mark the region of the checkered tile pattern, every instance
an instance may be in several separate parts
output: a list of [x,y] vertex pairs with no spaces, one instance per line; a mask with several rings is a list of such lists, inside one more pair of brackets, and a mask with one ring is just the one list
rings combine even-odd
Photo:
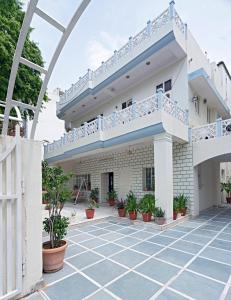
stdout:
[[199,217],[184,222],[164,231],[159,231],[144,223],[134,224],[127,219],[110,217],[98,222],[75,227],[70,230],[67,237],[69,244],[66,255],[64,268],[59,272],[52,274],[44,274],[45,288],[39,292],[29,297],[30,300],[57,300],[66,299],[70,300],[87,299],[93,300],[120,299],[128,300],[165,299],[208,299],[212,300],[222,299],[231,300],[231,208],[212,208],[203,212]]

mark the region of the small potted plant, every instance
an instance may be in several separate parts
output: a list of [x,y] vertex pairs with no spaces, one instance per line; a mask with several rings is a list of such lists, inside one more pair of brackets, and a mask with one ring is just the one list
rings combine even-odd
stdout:
[[126,215],[125,205],[125,201],[121,199],[121,200],[117,202],[117,206],[118,212],[119,217],[125,217]]
[[183,194],[181,194],[177,197],[178,201],[178,209],[181,214],[181,216],[185,216],[187,211],[187,200],[188,200],[186,196]]
[[155,221],[158,225],[162,225],[164,224],[166,220],[164,216],[165,216],[165,211],[163,211],[161,207],[157,207],[155,210]]
[[137,205],[137,201],[136,197],[132,191],[131,190],[127,196],[126,200],[126,204],[125,208],[127,213],[128,211],[129,217],[132,220],[136,220],[137,218],[137,209],[138,209]]
[[173,220],[176,220],[177,219],[178,211],[178,198],[176,197],[174,197],[173,202]]
[[67,233],[67,229],[69,224],[69,219],[61,214],[63,207],[65,202],[71,198],[71,191],[67,188],[67,184],[73,174],[66,174],[61,167],[54,166],[54,167],[47,166],[48,170],[47,184],[46,188],[47,192],[47,198],[49,201],[49,217],[45,218],[43,222],[45,232],[49,233],[49,241],[43,243],[42,251],[43,257],[43,271],[49,273],[55,272],[61,269],[63,266],[64,257],[67,246],[67,242],[63,239]]
[[95,209],[96,208],[98,207],[98,203],[94,200],[91,198],[90,200],[89,198],[88,206],[89,207],[85,209],[87,219],[92,219],[94,217]]
[[112,192],[108,192],[108,200],[107,200],[109,204],[109,206],[114,206],[118,197],[117,194],[118,193],[114,190],[110,191]]
[[97,203],[99,202],[99,188],[95,187],[97,188],[92,189],[90,194],[90,198],[93,200]]
[[231,204],[231,182],[226,182],[228,183],[221,183],[221,190],[223,193],[224,189],[227,194],[226,200],[228,204]]
[[155,209],[155,198],[153,194],[145,194],[141,200],[138,207],[139,207],[139,211],[141,212],[143,219],[144,222],[150,222]]

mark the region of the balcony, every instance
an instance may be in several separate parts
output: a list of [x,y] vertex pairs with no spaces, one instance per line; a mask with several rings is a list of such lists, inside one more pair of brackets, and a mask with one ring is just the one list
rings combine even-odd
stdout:
[[[60,100],[57,104],[57,114],[60,118],[63,112],[75,104],[74,102],[77,97],[86,98],[91,91],[97,87],[102,86],[102,82],[106,85],[105,81],[114,74],[122,76],[121,69],[126,66],[127,68],[129,63],[133,62],[133,69],[135,64],[134,60],[139,58],[139,62],[136,62],[137,66],[143,58],[140,56],[146,51],[150,50],[147,54],[147,56],[153,56],[153,67],[152,71],[163,68],[169,63],[173,63],[181,58],[185,55],[185,45],[186,27],[180,18],[174,7],[174,3],[172,0],[168,8],[162,14],[152,21],[147,22],[147,26],[134,37],[130,37],[128,42],[119,50],[114,52],[114,55],[105,62],[102,62],[102,65],[94,71],[90,70],[66,91],[60,96]],[[154,56],[154,50],[150,48],[157,43],[160,42],[156,47],[155,51],[159,52],[158,57]],[[120,83],[120,91],[122,87],[122,83]],[[174,32],[170,37],[167,35]],[[167,38],[164,43],[163,38]],[[143,72],[140,69],[139,72]],[[168,46],[166,50],[166,45]]]
[[117,111],[105,117],[98,116],[96,120],[85,124],[78,128],[73,129],[58,140],[45,146],[44,153],[44,158],[50,161],[55,161],[67,159],[74,156],[80,155],[85,155],[89,152],[94,151],[100,151],[100,149],[116,146],[126,143],[130,143],[135,140],[140,140],[144,138],[151,137],[158,133],[167,132],[179,140],[188,141],[188,112],[179,107],[175,101],[165,96],[161,90],[158,93],[143,100],[137,102],[125,109]]
[[210,159],[214,159],[219,160],[224,162],[227,161],[231,161],[231,119],[221,120],[223,119],[218,119],[216,122],[197,127],[191,129],[191,139],[193,147],[193,161],[194,167]]

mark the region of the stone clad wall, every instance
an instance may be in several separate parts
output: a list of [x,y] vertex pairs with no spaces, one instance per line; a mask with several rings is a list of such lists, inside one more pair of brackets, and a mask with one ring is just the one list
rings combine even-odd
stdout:
[[177,143],[173,143],[173,176],[174,196],[175,196],[179,194],[185,194],[190,200],[190,202],[188,206],[190,210],[192,214],[194,210],[194,181],[193,162],[193,158],[192,145],[188,143],[182,144]]

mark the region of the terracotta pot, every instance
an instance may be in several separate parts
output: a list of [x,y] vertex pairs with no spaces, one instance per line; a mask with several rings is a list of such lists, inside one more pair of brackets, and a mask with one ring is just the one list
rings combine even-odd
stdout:
[[50,242],[47,242],[43,243],[43,247],[42,251],[43,257],[43,271],[46,273],[51,273],[56,272],[63,268],[65,252],[67,247],[67,242],[63,240],[61,243],[62,244],[60,247],[51,249],[50,246]]
[[155,221],[158,225],[162,225],[165,224],[165,218],[163,217],[155,217]]
[[129,211],[129,216],[130,220],[136,220],[137,218],[137,212],[135,211],[131,211],[130,213]]
[[119,217],[125,217],[126,213],[125,208],[118,208],[118,213]]
[[231,197],[226,197],[226,200],[228,204],[231,204]]
[[143,221],[146,222],[150,222],[151,220],[152,214],[150,213],[142,213]]
[[115,204],[115,200],[114,199],[110,199],[108,200],[109,206],[114,206]]
[[85,209],[87,219],[92,219],[94,216],[95,209]]
[[180,211],[181,215],[181,216],[185,216],[187,211],[187,207],[183,208],[182,207]]
[[42,204],[49,204],[49,200],[45,199],[42,199]]
[[176,220],[177,218],[178,211],[177,213],[177,211],[173,211],[173,220]]

